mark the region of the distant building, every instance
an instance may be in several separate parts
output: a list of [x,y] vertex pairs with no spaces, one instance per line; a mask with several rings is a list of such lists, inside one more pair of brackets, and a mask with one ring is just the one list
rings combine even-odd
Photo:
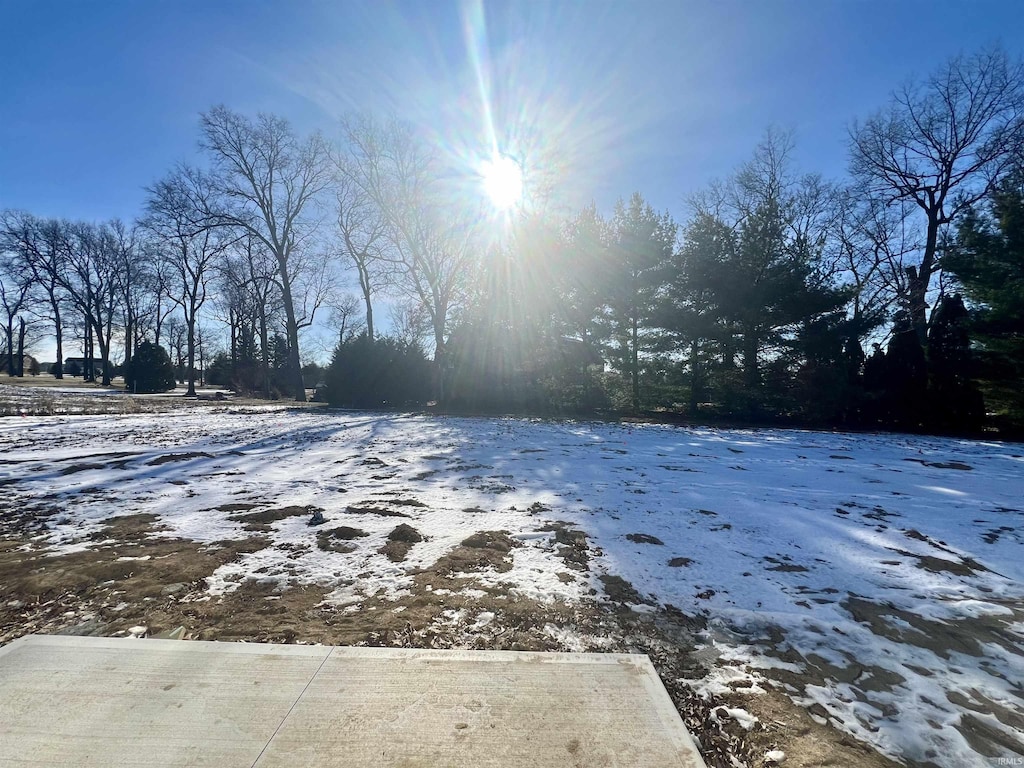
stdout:
[[[22,360],[23,367],[21,372],[25,375],[37,375],[40,369],[38,361],[32,356],[25,354]],[[12,372],[8,370],[8,356],[4,353],[0,358],[0,374],[5,374],[11,376],[18,375],[18,371]],[[14,366],[17,367],[17,362]]]
[[[64,362],[63,369],[63,373],[73,377],[82,375],[86,366],[87,359],[83,357],[67,357]],[[103,369],[103,363],[102,359],[93,358],[93,371],[95,376],[101,376]]]

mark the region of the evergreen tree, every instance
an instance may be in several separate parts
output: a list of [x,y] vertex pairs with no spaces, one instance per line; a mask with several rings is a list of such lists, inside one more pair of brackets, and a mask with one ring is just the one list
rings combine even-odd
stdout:
[[425,403],[430,391],[432,368],[421,347],[386,336],[378,336],[372,340],[364,333],[338,345],[326,374],[326,394],[329,404],[360,408],[399,408]]
[[735,249],[735,234],[731,228],[714,216],[699,212],[683,231],[681,245],[661,267],[658,278],[661,285],[652,322],[661,332],[654,346],[660,351],[685,357],[687,373],[687,392],[688,410],[691,416],[696,415],[699,403],[709,398],[709,375],[717,354],[721,366],[732,365],[719,342],[727,332],[721,307],[717,279],[719,272]]
[[881,378],[881,417],[885,423],[908,429],[919,429],[925,418],[925,399],[921,394],[927,391],[928,373],[925,353],[912,322],[910,313],[902,309],[895,314],[892,336],[885,355]]
[[634,193],[628,203],[618,202],[611,222],[607,267],[603,274],[605,295],[607,299],[605,318],[606,337],[610,341],[608,352],[614,367],[628,377],[630,388],[630,407],[635,412],[640,410],[640,391],[641,353],[650,346],[650,338],[646,332],[651,317],[655,312],[655,299],[660,268],[673,254],[677,227],[668,214],[657,214],[639,193]]
[[971,305],[970,332],[978,347],[978,373],[988,401],[1000,412],[1019,425],[1024,425],[1024,395],[1019,384],[1024,378],[1024,169],[1018,169],[1004,180],[991,197],[987,210],[972,209],[959,227],[954,241],[942,262],[943,269],[956,277]]
[[130,392],[141,394],[165,392],[175,389],[174,370],[168,353],[160,346],[147,341],[139,343],[125,373],[126,389]]
[[944,297],[932,314],[928,339],[928,349],[930,406],[929,421],[932,426],[960,431],[978,429],[984,417],[983,401],[979,390],[972,380],[972,366],[967,311],[960,295]]

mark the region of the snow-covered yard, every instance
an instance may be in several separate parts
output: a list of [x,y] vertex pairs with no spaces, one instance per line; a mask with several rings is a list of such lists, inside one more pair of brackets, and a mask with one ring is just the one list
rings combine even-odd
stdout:
[[[1024,446],[926,437],[769,430],[722,430],[520,419],[479,419],[267,408],[211,408],[113,416],[14,417],[0,420],[0,516],[33,509],[46,519],[35,543],[70,554],[103,544],[104,519],[147,512],[159,516],[160,535],[208,542],[266,536],[265,545],[221,565],[208,577],[206,599],[216,600],[249,580],[327,586],[327,600],[348,613],[407,594],[418,574],[477,534],[506,532],[511,547],[503,568],[482,568],[466,581],[468,591],[494,586],[544,604],[575,604],[594,599],[628,603],[635,612],[679,611],[704,618],[703,644],[716,672],[693,683],[708,692],[777,685],[813,714],[900,760],[954,766],[991,765],[987,759],[1024,752]],[[569,649],[575,644],[572,628],[561,627],[557,639]],[[466,618],[473,627],[491,620],[482,614]],[[306,525],[318,509],[326,522]]]

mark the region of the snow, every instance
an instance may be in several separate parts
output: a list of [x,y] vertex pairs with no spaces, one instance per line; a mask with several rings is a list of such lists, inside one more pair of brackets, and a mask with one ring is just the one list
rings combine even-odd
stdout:
[[[332,588],[330,600],[353,611],[370,595],[390,600],[410,589],[415,571],[427,567],[475,531],[504,530],[517,542],[510,571],[474,573],[466,590],[506,584],[512,593],[546,603],[577,602],[603,592],[599,575],[620,575],[645,598],[641,611],[669,605],[709,620],[704,642],[719,666],[699,684],[714,692],[743,677],[760,686],[782,682],[797,702],[822,706],[832,723],[897,758],[971,766],[980,760],[957,728],[968,709],[993,701],[1011,713],[1022,711],[1024,600],[1024,448],[1004,443],[880,434],[835,434],[804,431],[685,429],[667,426],[295,410],[269,406],[113,416],[24,417],[0,420],[0,480],[13,503],[43,506],[60,502],[65,509],[41,540],[62,553],[96,546],[89,538],[111,516],[144,512],[159,516],[163,534],[209,543],[255,535],[218,506],[251,503],[253,511],[307,504],[325,510],[325,529],[344,524],[366,531],[349,554],[321,551],[304,514],[271,522],[270,545],[218,569],[207,581],[211,596],[229,592],[250,578],[286,585],[318,583]],[[554,531],[542,529],[557,520],[588,535],[591,572],[571,571],[558,556]],[[378,551],[400,521],[424,534],[403,563],[392,563]],[[362,506],[384,506],[409,517],[397,518],[345,510]],[[567,648],[583,647],[570,630],[549,628]],[[995,717],[985,723],[1019,740],[1024,734]],[[493,616],[449,616],[486,627]]]

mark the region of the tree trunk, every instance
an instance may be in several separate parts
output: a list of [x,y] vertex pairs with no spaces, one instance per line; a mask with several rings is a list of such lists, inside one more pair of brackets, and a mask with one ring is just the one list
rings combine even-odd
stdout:
[[437,316],[444,317],[439,311],[434,321],[435,347],[434,361],[435,365],[435,398],[438,405],[443,407],[446,397],[444,375],[445,350],[444,327],[444,322],[436,320]]
[[195,369],[194,365],[195,359],[195,315],[193,310],[186,319],[187,329],[187,355],[188,359],[187,376],[187,389],[186,396],[195,396]]
[[85,320],[85,335],[83,347],[83,353],[84,357],[83,364],[83,381],[88,382],[95,382],[94,358],[91,317],[86,313]]
[[700,389],[702,385],[702,373],[700,369],[698,341],[695,338],[690,345],[690,361],[691,375],[689,399],[688,410],[691,417],[695,417],[698,410]]
[[261,357],[261,369],[263,381],[264,399],[271,400],[270,383],[269,350],[269,336],[267,319],[265,309],[261,306],[260,313],[260,335]]
[[360,264],[358,268],[359,279],[365,306],[367,333],[368,340],[372,342],[374,338],[373,313],[372,308],[371,293],[372,293],[369,276],[364,265]]
[[101,363],[101,384],[108,387],[110,383],[109,346],[109,338],[105,338],[102,326],[95,330],[95,338],[99,348]]
[[733,331],[731,324],[727,324],[722,341],[721,366],[724,371],[731,371],[735,366],[735,341]]
[[238,337],[239,332],[238,325],[238,319],[236,314],[233,310],[229,308],[230,347],[230,356],[232,372],[234,371],[237,365],[237,359]]
[[63,379],[62,322],[60,314],[59,303],[51,296],[51,301],[54,314],[56,346],[56,362],[53,370],[53,374],[56,379]]
[[131,362],[134,351],[134,343],[135,323],[131,312],[127,312],[124,330],[125,332],[125,352],[124,369],[127,370]]
[[279,256],[279,275],[281,279],[282,296],[286,317],[286,330],[288,346],[288,359],[289,375],[293,396],[296,402],[306,402],[306,395],[302,376],[298,345],[298,331],[291,291],[291,285],[285,260]]
[[748,329],[744,334],[743,353],[744,381],[747,388],[752,394],[758,387],[760,382],[758,358],[759,339],[755,333]]
[[26,333],[26,324],[24,318],[20,318],[19,332],[18,337],[17,371],[17,375],[20,379],[24,377],[24,345]]
[[14,341],[13,318],[9,318],[8,322],[5,328],[6,337],[7,359],[6,372],[9,377],[13,377],[15,369],[14,364]]
[[927,345],[927,294],[931,277],[934,267],[938,236],[939,224],[936,215],[929,213],[925,249],[919,269],[907,268],[909,296],[909,309],[912,325],[922,346]]
[[99,336],[102,366],[102,385],[109,386],[111,382],[111,367],[109,358],[110,352],[112,329],[112,316],[108,314],[108,320],[105,328],[101,328],[97,331]]
[[631,354],[630,365],[632,389],[632,408],[634,413],[639,413],[640,407],[639,371],[638,356],[638,321],[635,310],[632,317],[631,340]]

